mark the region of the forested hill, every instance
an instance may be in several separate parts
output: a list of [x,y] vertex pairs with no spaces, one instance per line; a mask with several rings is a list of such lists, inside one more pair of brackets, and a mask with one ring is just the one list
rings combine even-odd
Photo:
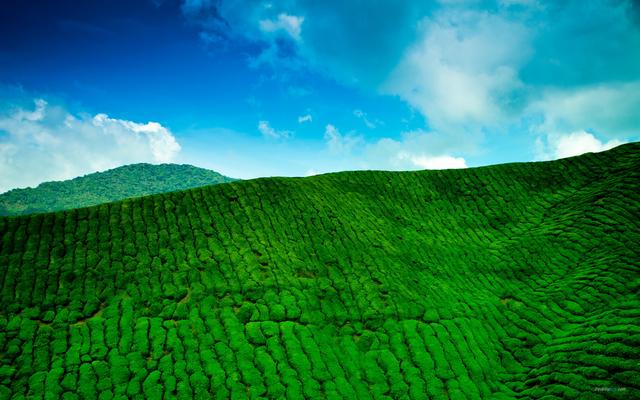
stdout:
[[69,180],[43,183],[36,188],[16,189],[0,194],[0,215],[16,215],[63,210],[77,208],[152,194],[162,193],[183,190],[208,185],[230,182],[235,180],[213,171],[188,165],[168,164],[155,165],[142,163],[123,166],[103,172],[95,173]]
[[0,220],[0,398],[235,399],[625,399],[640,398],[640,145],[636,142],[606,152],[549,162],[512,164],[462,170],[403,172],[347,172],[303,178],[265,178],[144,197],[81,209]]

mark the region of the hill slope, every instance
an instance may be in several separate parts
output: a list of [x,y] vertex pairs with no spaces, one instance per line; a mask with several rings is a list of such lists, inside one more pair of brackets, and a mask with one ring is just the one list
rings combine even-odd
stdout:
[[245,181],[147,197],[66,212],[0,219],[0,398],[40,397],[59,398],[132,398],[447,399],[505,399],[640,398],[640,301],[637,294],[640,287],[640,144],[628,144],[607,152],[544,163],[511,164],[464,170],[405,172],[349,172],[295,179],[274,178]]
[[84,207],[140,196],[183,190],[208,185],[230,182],[235,180],[213,171],[188,165],[168,164],[155,165],[149,164],[131,164],[103,172],[95,173],[65,181],[47,182],[40,184],[37,188],[16,189],[0,194],[0,215],[21,215],[42,212],[47,212]]

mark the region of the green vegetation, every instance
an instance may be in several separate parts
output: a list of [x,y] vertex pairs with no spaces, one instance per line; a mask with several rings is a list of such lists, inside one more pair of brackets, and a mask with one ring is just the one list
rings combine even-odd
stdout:
[[70,211],[0,219],[0,399],[127,399],[247,398],[328,399],[640,399],[640,158],[640,144],[627,144],[609,151],[551,162],[513,164],[463,170],[404,172],[348,172],[304,178],[273,178],[244,181],[134,199]]
[[208,185],[231,182],[235,180],[210,170],[199,168],[189,165],[165,164],[158,165],[146,164],[134,164],[120,167],[103,172],[91,174],[66,181],[54,182],[45,182],[34,188],[16,189],[0,194],[0,216],[19,215],[64,210],[96,205],[130,198],[189,189]]

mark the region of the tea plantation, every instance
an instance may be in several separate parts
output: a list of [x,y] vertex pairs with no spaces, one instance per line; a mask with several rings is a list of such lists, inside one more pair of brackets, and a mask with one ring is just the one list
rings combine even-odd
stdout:
[[640,399],[640,144],[633,143],[605,152],[550,162],[511,164],[463,170],[404,172],[347,172],[304,178],[267,178],[206,187],[49,214],[0,218],[0,399],[228,399]]

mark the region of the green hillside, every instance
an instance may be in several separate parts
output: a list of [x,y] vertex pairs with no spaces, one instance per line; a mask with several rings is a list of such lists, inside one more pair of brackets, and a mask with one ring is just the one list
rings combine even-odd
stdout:
[[219,398],[328,399],[640,399],[640,144],[633,143],[605,152],[550,162],[512,164],[462,170],[403,172],[347,172],[303,178],[267,178],[140,198],[64,212],[0,219],[0,399],[127,399]]
[[131,164],[103,172],[95,173],[65,181],[47,182],[40,184],[36,188],[16,189],[0,194],[0,216],[17,215],[56,211],[96,205],[121,200],[128,198],[182,190],[208,185],[230,182],[235,180],[213,171],[188,165],[166,164],[157,165],[147,164]]

